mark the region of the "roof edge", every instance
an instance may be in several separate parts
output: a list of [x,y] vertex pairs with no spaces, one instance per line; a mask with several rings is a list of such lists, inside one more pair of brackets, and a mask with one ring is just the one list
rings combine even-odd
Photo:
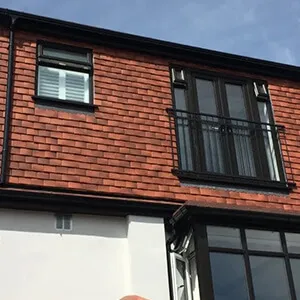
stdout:
[[226,226],[236,226],[236,224],[253,227],[273,228],[295,230],[295,226],[300,224],[300,213],[293,213],[277,209],[269,208],[264,209],[259,207],[253,208],[237,205],[233,205],[214,203],[215,204],[202,203],[195,201],[187,201],[184,205],[180,206],[173,214],[171,219],[169,221],[170,225],[175,228],[179,228],[188,226],[195,222],[201,221],[204,224],[216,224]]
[[242,71],[263,75],[287,79],[300,80],[300,67],[266,60],[211,50],[167,41],[120,32],[81,24],[32,14],[3,8],[0,8],[0,20],[6,20],[1,22],[5,27],[8,17],[18,17],[17,28],[54,35],[67,37],[68,36],[76,37],[76,40],[98,44],[102,44],[122,48],[140,51],[149,54],[182,60],[191,62],[202,63],[213,66]]

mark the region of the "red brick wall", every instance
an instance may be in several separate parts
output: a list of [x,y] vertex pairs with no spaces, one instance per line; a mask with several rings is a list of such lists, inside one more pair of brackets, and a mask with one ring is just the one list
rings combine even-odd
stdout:
[[[81,113],[36,106],[31,98],[34,94],[36,39],[43,38],[18,32],[17,36],[13,116],[12,125],[12,143],[9,182],[22,184],[69,188],[90,191],[113,192],[138,195],[234,204],[238,205],[300,211],[299,191],[295,190],[288,196],[282,196],[195,187],[181,185],[177,178],[171,174],[172,163],[168,117],[165,109],[171,106],[171,97],[169,73],[169,61],[137,53],[87,45],[79,45],[94,48],[94,102],[97,106],[95,113]],[[268,78],[277,122],[286,126],[288,142],[296,183],[300,185],[300,155],[297,150],[299,146],[300,116],[300,83],[282,81]]]
[[[0,153],[2,152],[3,138],[3,129],[5,113],[5,102],[6,92],[7,74],[8,52],[8,31],[0,27]],[[0,171],[1,169],[1,160],[0,162]]]

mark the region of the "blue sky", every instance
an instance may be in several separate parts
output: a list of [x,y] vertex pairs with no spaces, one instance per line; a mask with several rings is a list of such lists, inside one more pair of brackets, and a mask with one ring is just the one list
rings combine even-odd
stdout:
[[150,37],[226,52],[259,58],[300,66],[300,5],[299,0],[215,0],[83,0],[0,0],[0,7],[13,9],[75,22]]

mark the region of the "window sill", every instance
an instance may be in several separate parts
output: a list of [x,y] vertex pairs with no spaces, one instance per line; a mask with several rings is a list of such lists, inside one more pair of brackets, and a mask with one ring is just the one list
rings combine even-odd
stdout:
[[96,106],[92,104],[69,100],[63,100],[55,98],[48,97],[42,96],[32,96],[32,99],[38,104],[53,107],[60,108],[64,108],[73,110],[80,111],[94,112]]
[[173,169],[171,172],[181,180],[186,182],[187,181],[194,183],[196,182],[201,184],[212,185],[217,185],[221,187],[229,187],[234,188],[234,187],[251,189],[269,191],[275,191],[288,192],[295,188],[297,184],[289,182],[275,181],[265,180],[254,178],[249,177],[229,176],[220,174],[208,173],[200,173],[196,172]]

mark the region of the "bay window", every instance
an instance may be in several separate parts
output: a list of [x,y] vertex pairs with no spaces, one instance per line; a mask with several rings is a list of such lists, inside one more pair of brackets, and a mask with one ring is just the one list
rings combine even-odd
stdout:
[[173,283],[173,300],[230,300],[234,299],[249,300],[300,299],[300,234],[277,229],[268,229],[243,226],[207,225],[197,221],[196,225],[190,225],[192,234],[186,243],[180,242],[186,239],[187,233],[185,229],[182,235],[178,234],[170,249],[170,255],[177,258],[170,263],[174,274],[178,274]]

